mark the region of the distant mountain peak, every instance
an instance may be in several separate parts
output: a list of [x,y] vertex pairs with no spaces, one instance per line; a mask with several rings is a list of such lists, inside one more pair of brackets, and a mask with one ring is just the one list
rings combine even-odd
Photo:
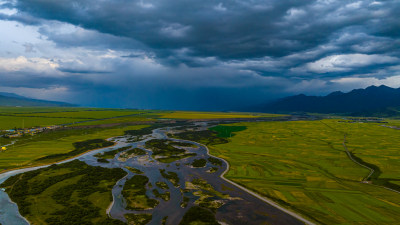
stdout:
[[337,91],[333,92],[327,95],[328,96],[337,96],[345,94],[344,93],[340,91]]
[[375,86],[377,85],[372,85],[366,88],[365,89],[365,90],[372,89],[394,89],[385,85]]
[[63,102],[51,101],[35,99],[27,98],[13,93],[1,92],[0,93],[0,106],[34,106],[53,107],[57,107],[55,106],[62,107],[70,107],[75,106],[75,105],[68,103]]
[[27,98],[25,97],[14,93],[4,92],[0,92],[0,95],[3,96],[7,97],[22,98]]
[[326,96],[317,97],[319,96],[307,96],[303,94],[283,98],[262,106],[257,107],[255,111],[266,112],[284,113],[297,112],[328,113],[352,113],[369,111],[380,110],[390,107],[400,107],[400,89],[393,88],[383,85],[378,86],[370,86],[364,89],[355,89],[346,93],[339,91],[332,92]]

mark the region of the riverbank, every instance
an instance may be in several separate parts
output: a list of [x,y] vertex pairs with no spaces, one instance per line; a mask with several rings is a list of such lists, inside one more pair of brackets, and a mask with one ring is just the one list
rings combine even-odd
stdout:
[[300,215],[293,212],[281,206],[272,200],[258,194],[224,177],[224,175],[229,171],[230,165],[229,167],[229,162],[224,159],[210,154],[209,151],[208,147],[199,143],[196,143],[203,146],[207,149],[208,156],[209,155],[219,159],[226,163],[227,167],[222,173],[220,176],[220,178],[233,185],[261,200],[284,212],[309,225],[316,225],[316,223],[310,221],[304,218]]

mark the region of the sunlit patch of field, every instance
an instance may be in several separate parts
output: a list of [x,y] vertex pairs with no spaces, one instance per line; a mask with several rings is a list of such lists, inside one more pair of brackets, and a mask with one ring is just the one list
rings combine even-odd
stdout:
[[400,131],[384,127],[377,123],[343,123],[338,120],[324,120],[322,121],[262,122],[251,122],[232,124],[236,126],[247,126],[246,130],[236,132],[229,143],[220,145],[210,146],[211,154],[228,160],[231,167],[226,177],[274,200],[283,206],[298,212],[307,217],[323,224],[393,224],[400,220],[400,194],[372,185],[361,183],[362,179],[368,175],[369,171],[351,161],[347,156],[342,144],[345,134],[349,150],[366,162],[374,164],[382,170],[381,178],[400,179],[400,147],[396,144],[400,142]]
[[22,139],[12,146],[11,146],[5,151],[0,152],[0,170],[7,169],[38,165],[40,162],[34,160],[53,154],[62,154],[74,150],[73,143],[93,139],[103,139],[123,135],[125,130],[132,130],[139,129],[149,126],[147,125],[137,125],[135,126],[123,126],[108,128],[79,129],[63,130],[46,133],[42,133],[28,138]]
[[179,119],[219,119],[240,118],[250,118],[269,117],[274,117],[283,116],[281,115],[276,114],[256,113],[232,113],[210,112],[201,112],[181,111],[173,111],[175,112],[163,113],[160,118]]

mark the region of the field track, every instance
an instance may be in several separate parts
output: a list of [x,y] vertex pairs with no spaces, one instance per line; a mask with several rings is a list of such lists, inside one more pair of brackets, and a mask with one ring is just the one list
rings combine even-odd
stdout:
[[[370,170],[370,172],[368,176],[363,179],[363,182],[368,180],[373,174],[375,171],[374,169],[369,167],[365,165],[360,163],[353,158],[350,152],[349,152],[347,147],[345,143],[346,143],[346,135],[344,135],[344,137],[343,146],[346,152],[346,153],[351,160],[357,164],[369,170]],[[370,183],[366,183],[374,186],[384,188],[386,189],[397,193],[400,194],[400,192],[396,190],[383,186],[377,185]]]
[[347,155],[352,161],[361,166],[371,171],[370,172],[364,179],[363,177],[363,181],[368,181],[368,180],[372,175],[375,171],[374,169],[369,167],[365,165],[360,163],[353,158],[346,145],[346,135],[344,135],[344,138],[343,143],[342,143]]

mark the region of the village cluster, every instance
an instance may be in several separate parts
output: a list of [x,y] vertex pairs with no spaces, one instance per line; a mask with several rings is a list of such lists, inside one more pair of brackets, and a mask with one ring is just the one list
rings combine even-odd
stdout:
[[[23,129],[19,128],[14,129],[4,130],[1,132],[3,134],[0,136],[7,138],[16,138],[28,135],[33,136],[39,133],[50,130],[52,130],[62,127],[58,125],[53,125],[51,126],[43,127],[27,128]],[[6,146],[2,146],[0,149],[0,151],[4,151],[8,149],[7,148]]]

